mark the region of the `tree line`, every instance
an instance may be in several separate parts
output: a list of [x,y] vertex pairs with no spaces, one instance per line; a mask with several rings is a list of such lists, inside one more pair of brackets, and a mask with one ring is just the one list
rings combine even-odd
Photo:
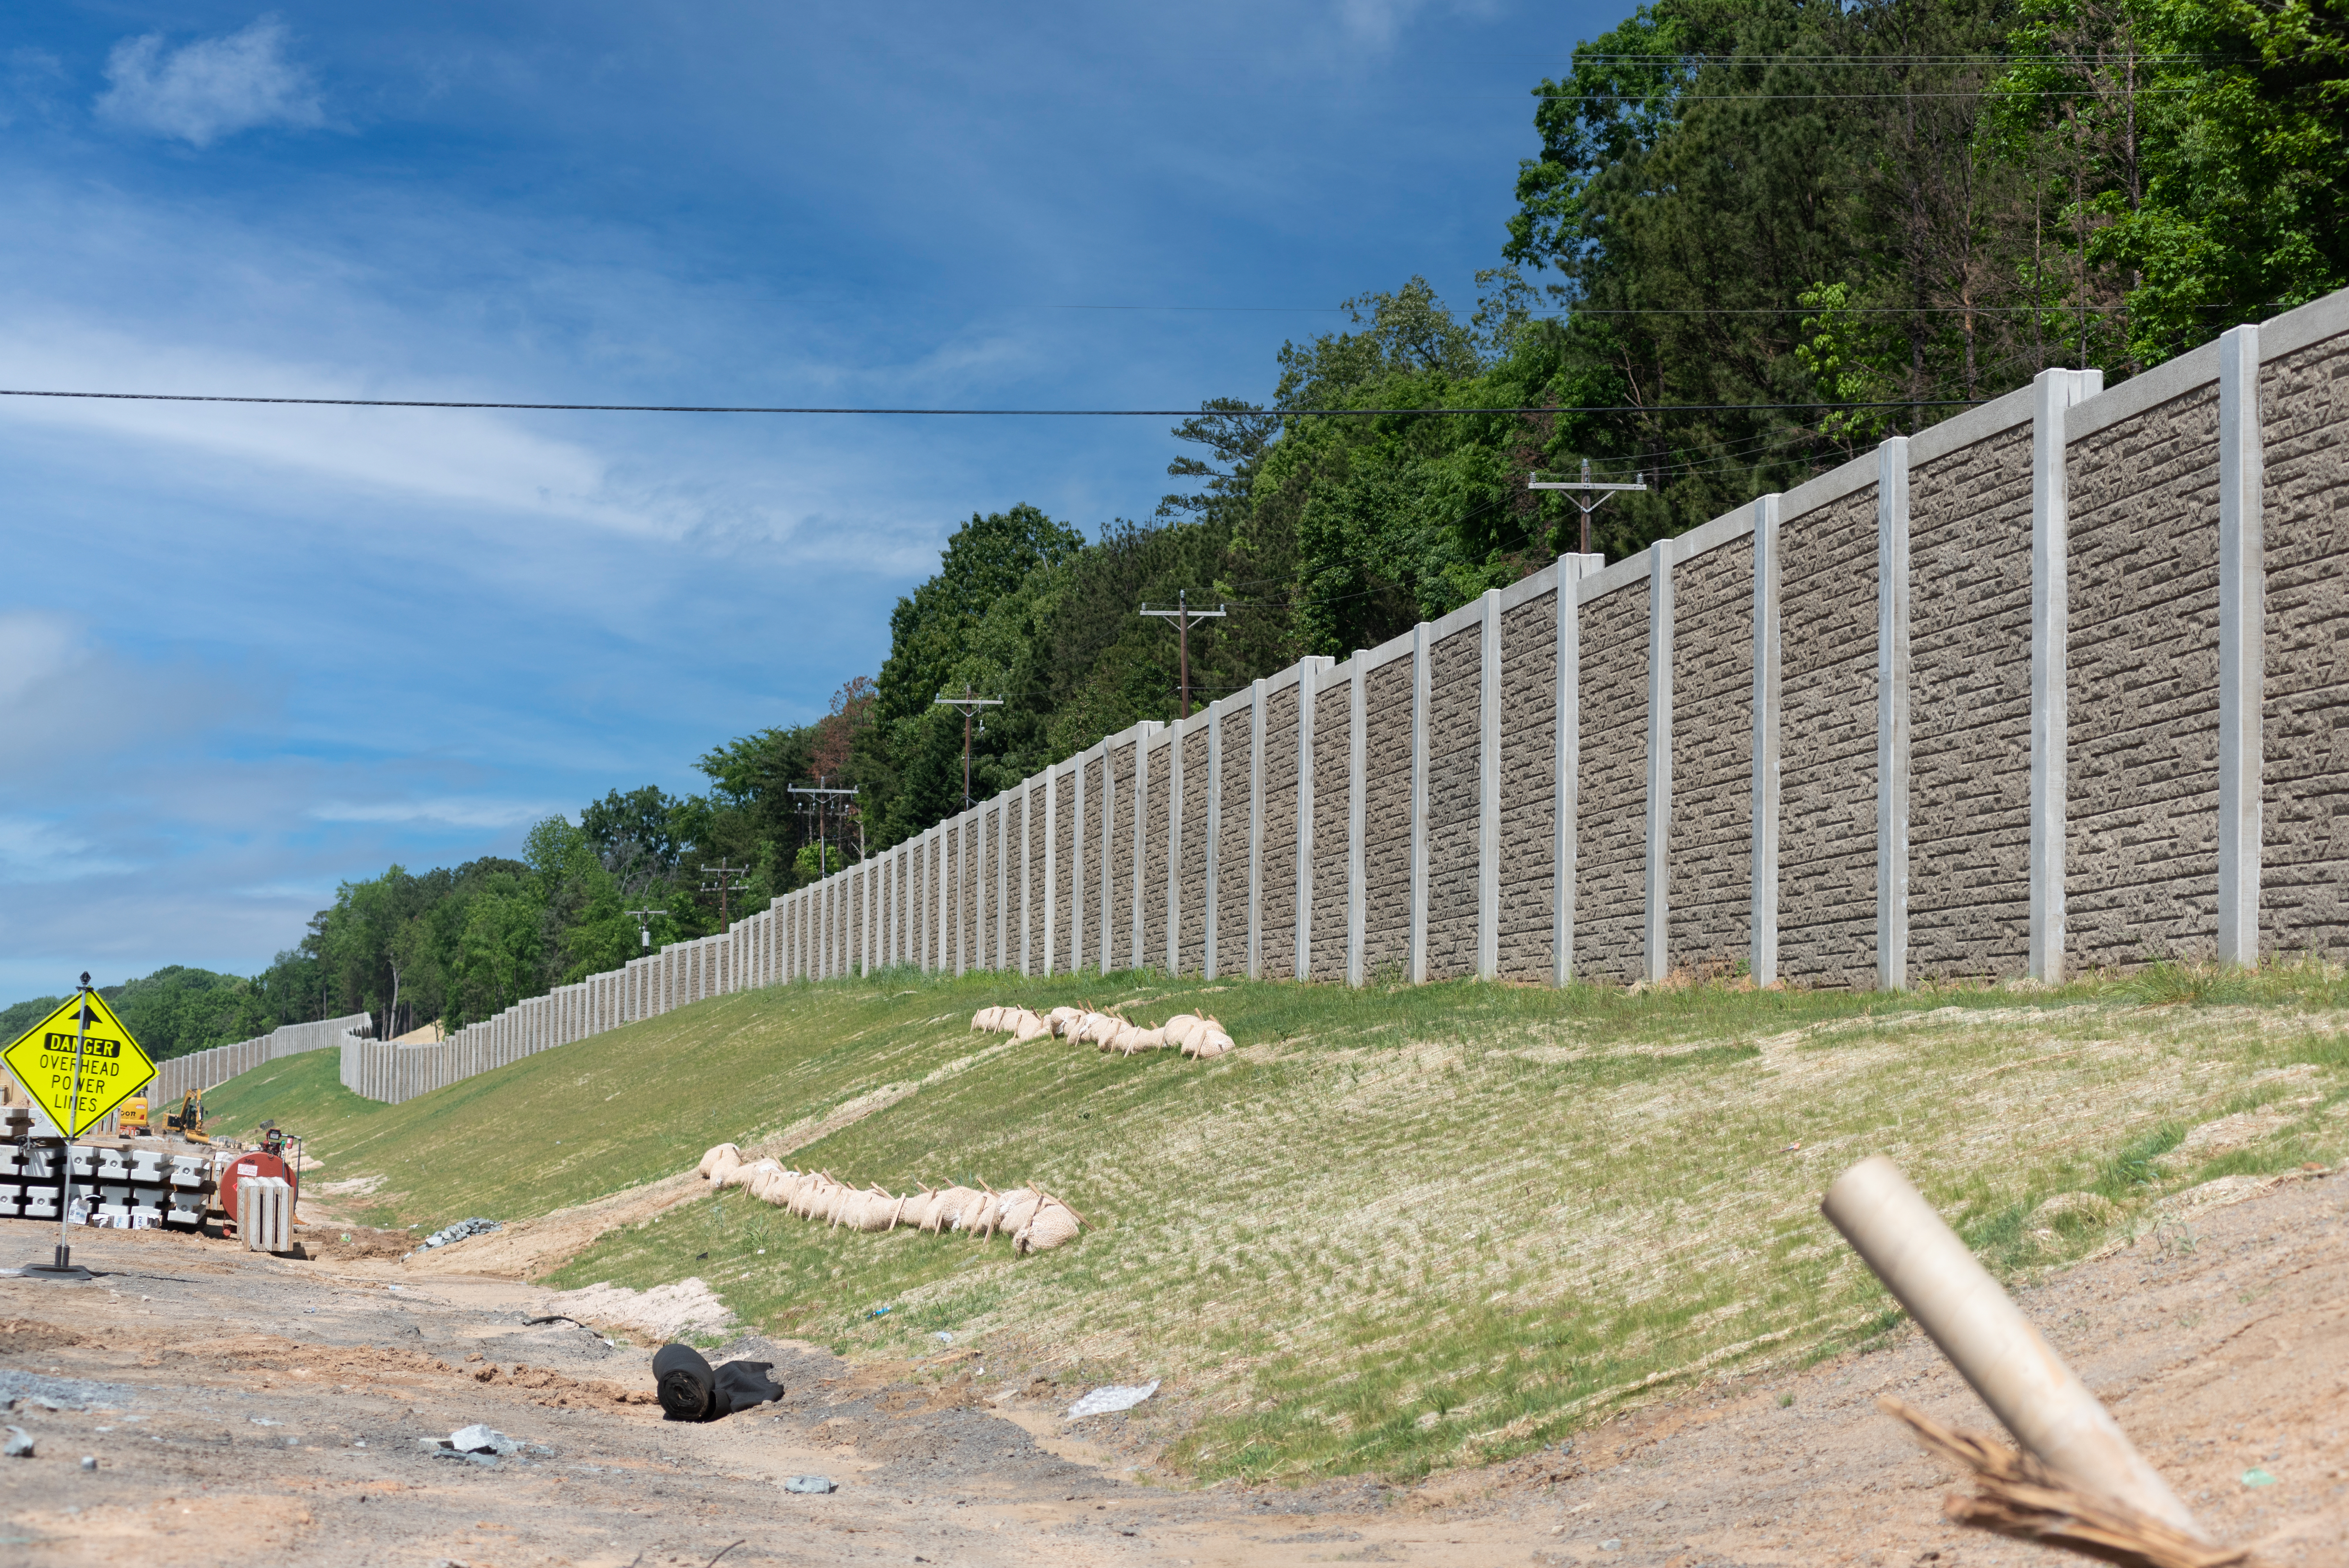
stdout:
[[[897,603],[881,670],[843,686],[817,722],[742,735],[698,758],[705,792],[621,791],[533,829],[522,857],[350,883],[264,975],[205,990],[188,1016],[232,1027],[364,1009],[458,1025],[630,956],[647,921],[656,943],[685,937],[925,830],[964,805],[966,718],[938,696],[997,698],[969,727],[969,796],[980,800],[1139,720],[1173,720],[1185,701],[1174,633],[1143,605],[1225,609],[1189,634],[1189,701],[1212,701],[1309,654],[1342,658],[1546,566],[1580,543],[1581,512],[1528,474],[1644,483],[1596,512],[1590,547],[1616,559],[2063,366],[2097,366],[2112,385],[2243,323],[2348,284],[2338,172],[2349,143],[2349,11],[2340,0],[1658,0],[1575,50],[1570,71],[1535,87],[1531,152],[1513,172],[1516,210],[1473,304],[1453,307],[1422,279],[1346,301],[1349,327],[1278,349],[1263,398],[1215,397],[1175,428],[1174,489],[1147,521],[1112,520],[1090,537],[1030,505],[973,516],[949,537],[937,573]],[[812,815],[791,785],[856,789],[854,810]]]

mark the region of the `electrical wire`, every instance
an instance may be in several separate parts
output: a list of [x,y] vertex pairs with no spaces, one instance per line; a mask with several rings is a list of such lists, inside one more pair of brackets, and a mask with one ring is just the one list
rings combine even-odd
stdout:
[[[1743,102],[1989,98],[2023,98],[2072,97],[2089,89],[2083,88],[2035,89],[1982,88],[1971,89],[1884,92],[1762,93],[1746,94],[1681,93],[1661,86],[1648,94],[1626,92],[1533,93],[1532,97],[1544,101],[1611,102],[1644,105],[1660,97],[1672,104],[1723,101]],[[2133,96],[2189,96],[2204,90],[2199,88],[2132,88]]]
[[[1105,418],[1187,418],[1231,411],[1197,408],[976,408],[799,406],[635,405],[465,400],[388,399],[109,392],[0,388],[0,397],[251,405],[490,410],[839,416]],[[1713,404],[1372,408],[1317,408],[1273,407],[1245,411],[1263,418],[1339,418],[1619,413],[1642,414],[1765,411],[1831,411],[1854,408],[1975,406],[1985,399],[1897,399],[1875,402]]]

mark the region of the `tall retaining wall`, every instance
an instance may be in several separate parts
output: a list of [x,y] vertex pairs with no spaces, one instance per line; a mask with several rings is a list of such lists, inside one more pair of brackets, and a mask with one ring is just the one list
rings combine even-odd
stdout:
[[1148,966],[1207,976],[1640,981],[1684,969],[1807,985],[1899,988],[1922,976],[2039,976],[2169,955],[2249,964],[2268,954],[2349,948],[2349,759],[2333,733],[2349,707],[2349,667],[2334,652],[2349,599],[2349,293],[2227,336],[2107,392],[2097,372],[2048,371],[2026,387],[1613,564],[1577,555],[1378,647],[1291,666],[1172,727],[1143,723],[715,936],[670,947],[429,1047],[347,1044],[345,1081],[376,1099],[401,1099],[533,1051],[726,990],[903,965],[1037,975]]
[[266,1036],[171,1058],[157,1064],[156,1077],[146,1091],[150,1107],[175,1109],[188,1092],[202,1092],[269,1061],[295,1054],[341,1046],[347,1037],[362,1037],[372,1026],[371,1016],[362,1013],[332,1019],[283,1026]]

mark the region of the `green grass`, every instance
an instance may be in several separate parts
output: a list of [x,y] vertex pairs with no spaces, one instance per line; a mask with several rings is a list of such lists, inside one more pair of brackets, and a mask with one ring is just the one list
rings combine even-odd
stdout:
[[[1802,1365],[1882,1336],[1899,1318],[1816,1212],[1819,1190],[1860,1155],[1892,1154],[1997,1270],[2025,1274],[2141,1227],[2158,1199],[2215,1175],[2340,1159],[2348,1136],[2349,1001],[2336,974],[2309,965],[2214,986],[2097,981],[2065,988],[1965,986],[1907,995],[1449,985],[1362,989],[1118,976],[1081,982],[891,975],[726,997],[554,1051],[393,1109],[343,1092],[329,1052],[274,1062],[210,1097],[216,1126],[233,1132],[268,1114],[309,1135],[327,1178],[379,1175],[379,1219],[433,1227],[472,1213],[522,1217],[688,1168],[713,1141],[752,1143],[879,1096],[886,1103],[792,1157],[856,1183],[1041,1182],[1096,1222],[1081,1242],[1037,1258],[955,1237],[829,1232],[729,1191],[604,1238],[551,1281],[649,1285],[698,1274],[747,1322],[872,1357],[935,1351],[932,1333],[1087,1377],[1164,1377],[1182,1427],[1172,1461],[1202,1478],[1393,1473],[1522,1452],[1617,1409],[1729,1372]],[[1245,1048],[1212,1065],[968,1033],[969,1012],[989,1000],[1050,1005],[1083,996],[1154,1022],[1197,1000],[1217,1011]],[[2236,1109],[2261,1109],[2276,1125],[2249,1147],[2180,1157],[2185,1131]],[[2082,1194],[2059,1218],[2037,1213],[2054,1193]]]

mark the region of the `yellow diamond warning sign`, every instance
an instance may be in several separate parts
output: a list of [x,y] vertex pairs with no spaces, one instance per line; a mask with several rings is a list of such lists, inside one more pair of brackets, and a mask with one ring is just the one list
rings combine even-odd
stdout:
[[57,1127],[71,1137],[87,1130],[154,1078],[154,1066],[100,996],[91,992],[74,996],[0,1054],[9,1069]]

